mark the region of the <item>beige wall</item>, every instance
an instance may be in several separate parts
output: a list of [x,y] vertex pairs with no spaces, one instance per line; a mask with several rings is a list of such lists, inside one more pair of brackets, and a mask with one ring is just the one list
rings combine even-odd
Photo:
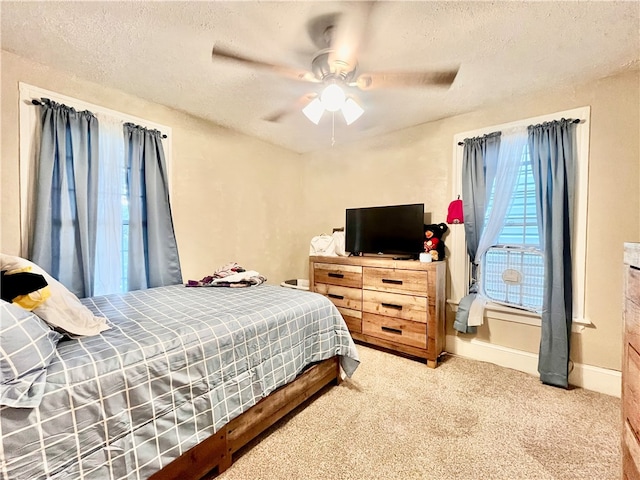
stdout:
[[300,246],[298,223],[301,213],[301,186],[298,172],[300,156],[289,151],[231,131],[171,109],[112,90],[42,66],[2,50],[2,93],[1,183],[0,251],[12,254],[20,253],[19,215],[18,114],[18,82],[23,82],[171,127],[173,136],[172,209],[184,280],[200,279],[228,261],[236,261],[247,268],[255,269],[266,275],[272,284],[304,273],[295,271],[290,251]]
[[[594,326],[573,337],[573,361],[606,368],[621,369],[622,245],[624,241],[640,241],[640,212],[639,78],[637,70],[584,85],[509,100],[475,112],[433,122],[347,146],[337,146],[301,156],[170,109],[51,70],[2,51],[1,223],[0,250],[9,253],[19,252],[18,177],[18,82],[21,81],[169,126],[173,129],[172,208],[185,279],[202,277],[230,259],[265,273],[272,283],[308,275],[307,252],[310,237],[344,224],[344,208],[371,205],[424,202],[433,222],[444,221],[451,196],[453,136],[461,132],[587,105],[591,106],[591,128],[586,283],[586,314]],[[539,343],[539,328],[491,319],[479,332],[478,338],[492,343],[535,353]],[[448,312],[448,334],[452,334],[452,313]]]
[[[591,126],[586,281],[586,314],[594,326],[572,337],[572,358],[575,362],[619,370],[621,362],[622,272],[622,249],[624,241],[640,241],[640,195],[637,182],[640,177],[639,136],[639,76],[635,71],[587,84],[509,100],[474,112],[410,128],[385,136],[346,146],[339,146],[304,156],[306,217],[305,238],[344,225],[344,208],[399,203],[424,202],[433,222],[445,221],[448,204],[451,200],[453,141],[454,134],[583,106],[591,106]],[[496,344],[534,353],[538,350],[540,328],[492,319],[480,329],[477,338]],[[447,333],[455,333],[451,328],[453,313],[448,311]]]

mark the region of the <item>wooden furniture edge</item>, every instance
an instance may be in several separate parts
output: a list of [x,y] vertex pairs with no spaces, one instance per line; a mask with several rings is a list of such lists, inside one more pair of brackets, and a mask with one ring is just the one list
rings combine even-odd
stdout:
[[638,387],[638,379],[637,372],[640,367],[639,343],[640,339],[640,309],[638,299],[640,295],[640,243],[624,243],[624,256],[623,261],[624,279],[623,286],[624,296],[623,319],[623,346],[621,412],[622,426],[621,444],[622,458],[622,478],[626,480],[640,480],[640,436],[639,432],[640,406],[637,393]]
[[340,383],[341,375],[339,357],[335,356],[311,366],[290,383],[279,388],[227,424],[214,434],[190,449],[151,476],[149,480],[198,480],[204,478],[209,479],[221,473],[231,466],[234,453],[294,409],[307,401],[323,388],[333,382]]
[[629,265],[640,266],[640,243],[625,242],[624,245],[623,263]]
[[[404,270],[412,270],[423,271],[429,269],[429,265],[436,265],[436,268],[446,268],[446,260],[434,262],[421,262],[418,260],[395,260],[389,257],[365,256],[309,256],[309,263],[313,264],[314,262],[319,263],[348,265],[373,267],[382,268],[396,268]],[[310,271],[310,280],[313,278]]]

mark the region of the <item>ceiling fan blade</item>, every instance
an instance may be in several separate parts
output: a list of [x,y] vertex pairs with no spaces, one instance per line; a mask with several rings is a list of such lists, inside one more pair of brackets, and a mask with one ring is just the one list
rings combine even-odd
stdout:
[[456,77],[458,72],[458,68],[449,70],[426,72],[383,72],[367,73],[359,75],[355,82],[349,85],[356,86],[362,90],[368,90],[384,88],[418,87],[429,86],[448,87],[452,84]]
[[370,17],[374,6],[378,2],[358,2],[351,4],[351,11],[346,12],[336,17],[335,23],[328,34],[330,37],[330,43],[329,64],[340,70],[341,66],[347,68],[354,68],[357,63],[357,57],[365,37]]
[[239,55],[214,45],[212,52],[212,59],[220,59],[237,62],[246,66],[267,70],[291,79],[315,83],[319,83],[321,81],[316,78],[312,72],[304,70],[269,63]]
[[265,121],[274,122],[279,122],[286,116],[297,111],[300,111],[318,95],[310,93],[302,96],[297,99],[293,104],[288,107],[279,110],[263,118]]

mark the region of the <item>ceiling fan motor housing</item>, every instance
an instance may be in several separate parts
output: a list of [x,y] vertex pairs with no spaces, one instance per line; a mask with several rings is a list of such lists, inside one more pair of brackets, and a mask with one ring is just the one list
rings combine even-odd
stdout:
[[312,72],[317,78],[325,82],[329,80],[339,80],[343,82],[349,82],[354,78],[357,65],[351,65],[344,61],[337,59],[330,63],[329,59],[334,50],[329,48],[320,51],[312,60]]

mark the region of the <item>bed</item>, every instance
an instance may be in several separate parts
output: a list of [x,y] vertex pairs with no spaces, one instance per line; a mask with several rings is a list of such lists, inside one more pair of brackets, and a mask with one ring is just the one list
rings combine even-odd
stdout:
[[200,478],[212,469],[221,472],[231,464],[232,454],[248,441],[326,385],[340,381],[340,369],[350,376],[358,366],[358,354],[344,321],[333,304],[320,294],[268,285],[239,288],[189,288],[177,285],[80,300],[95,315],[106,317],[109,329],[92,336],[59,339],[47,368],[42,398],[37,408],[0,407],[0,470],[3,479],[47,479]]

